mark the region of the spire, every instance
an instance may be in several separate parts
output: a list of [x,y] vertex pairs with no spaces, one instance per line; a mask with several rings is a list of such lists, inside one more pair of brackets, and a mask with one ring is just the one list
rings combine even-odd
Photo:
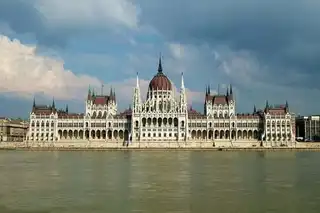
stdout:
[[101,88],[101,96],[103,96],[104,83],[103,85],[102,83]]
[[184,82],[184,78],[183,73],[182,71],[181,78],[181,88],[184,89],[185,87]]
[[161,54],[160,54],[158,68],[158,73],[162,73],[162,67]]
[[66,106],[66,112],[68,115],[68,103]]
[[268,109],[269,109],[269,104],[267,99],[265,108]]
[[95,92],[93,88],[92,90],[92,96],[94,97],[95,96]]
[[208,95],[212,94],[211,93],[210,83],[208,86]]
[[53,96],[52,107],[54,110],[55,108],[55,101]]
[[233,95],[232,85],[230,83],[230,95]]
[[115,88],[113,91],[113,99],[116,103],[116,97]]
[[35,98],[34,96],[33,104],[33,108],[37,107],[36,106]]
[[289,108],[288,101],[286,101],[285,108],[286,113],[290,112],[289,111]]
[[227,96],[229,96],[229,88],[227,88],[226,95]]
[[136,82],[136,87],[139,88],[139,78],[138,73],[137,71]]
[[109,97],[112,101],[113,99],[113,90],[111,85],[110,90]]
[[205,91],[206,90],[205,96],[206,95],[207,97],[208,93],[208,86],[207,84]]
[[91,89],[90,84],[88,90],[87,100],[91,100],[91,96],[92,94],[91,93]]
[[253,112],[256,113],[257,112],[255,104],[254,107]]

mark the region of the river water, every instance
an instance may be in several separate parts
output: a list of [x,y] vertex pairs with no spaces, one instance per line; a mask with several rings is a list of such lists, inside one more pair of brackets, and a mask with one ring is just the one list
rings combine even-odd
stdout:
[[161,213],[186,213],[190,212],[199,213],[213,212],[230,213],[257,213],[268,212],[283,213],[287,212],[320,213],[320,152],[225,152],[203,151],[152,151],[80,152],[46,152],[0,151],[0,213],[121,213],[132,212]]

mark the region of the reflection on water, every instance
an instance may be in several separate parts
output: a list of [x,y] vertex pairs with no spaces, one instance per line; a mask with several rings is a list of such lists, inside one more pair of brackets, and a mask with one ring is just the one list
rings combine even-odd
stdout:
[[166,212],[227,212],[243,213],[258,212],[320,212],[320,174],[319,167],[320,157],[319,153],[305,152],[216,152],[185,151],[177,152],[150,151],[142,152],[137,151],[109,152],[25,152],[1,151],[0,156],[0,213],[44,213],[131,212],[145,212],[149,213]]

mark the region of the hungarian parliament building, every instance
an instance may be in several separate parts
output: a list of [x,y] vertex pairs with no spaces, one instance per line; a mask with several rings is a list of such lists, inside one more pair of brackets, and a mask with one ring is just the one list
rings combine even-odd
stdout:
[[133,89],[132,107],[122,112],[118,112],[117,107],[116,93],[112,88],[108,95],[101,94],[99,95],[89,88],[85,108],[85,113],[70,113],[67,106],[65,110],[57,110],[54,100],[51,105],[39,105],[34,101],[30,117],[30,125],[26,141],[31,144],[71,144],[75,146],[82,144],[86,146],[90,145],[110,147],[120,147],[124,146],[139,147],[246,147],[277,147],[281,146],[290,147],[295,146],[295,116],[289,109],[288,103],[281,105],[269,105],[267,100],[264,109],[258,110],[254,107],[253,113],[243,114],[236,113],[236,101],[231,84],[224,94],[212,94],[208,86],[204,95],[204,112],[198,112],[187,105],[187,98],[183,75],[181,77],[180,91],[177,98],[173,90],[173,85],[163,71],[160,57],[157,72],[149,83],[146,100],[142,102],[138,74],[136,85]]

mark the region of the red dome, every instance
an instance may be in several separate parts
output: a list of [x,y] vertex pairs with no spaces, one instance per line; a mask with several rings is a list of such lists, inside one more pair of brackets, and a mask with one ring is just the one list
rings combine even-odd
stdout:
[[162,69],[162,67],[161,58],[159,58],[158,72],[153,78],[150,82],[149,85],[149,89],[152,90],[172,90],[172,85],[170,81],[167,77],[167,76],[163,74]]
[[158,72],[153,78],[150,82],[149,85],[149,89],[152,90],[172,90],[172,85],[170,81],[162,72]]

